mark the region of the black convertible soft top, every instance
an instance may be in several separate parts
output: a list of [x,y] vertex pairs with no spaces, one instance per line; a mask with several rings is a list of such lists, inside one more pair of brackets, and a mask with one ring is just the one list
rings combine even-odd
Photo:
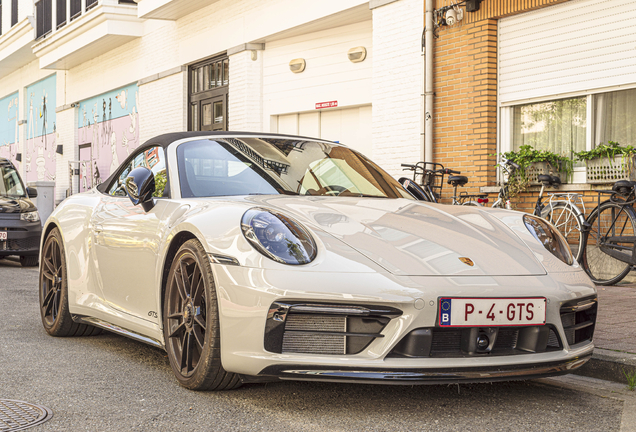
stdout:
[[[133,158],[137,151],[149,147],[160,146],[165,149],[169,145],[174,142],[184,139],[196,137],[209,137],[230,135],[236,137],[274,137],[287,138],[291,137],[315,141],[324,141],[326,140],[310,137],[306,137],[264,132],[247,132],[225,131],[184,131],[159,135],[150,139],[138,147],[134,149],[135,153],[132,153],[120,166],[128,163]],[[110,173],[110,176],[97,186],[98,190],[103,193],[107,193],[106,189],[113,179],[119,168],[114,172]]]

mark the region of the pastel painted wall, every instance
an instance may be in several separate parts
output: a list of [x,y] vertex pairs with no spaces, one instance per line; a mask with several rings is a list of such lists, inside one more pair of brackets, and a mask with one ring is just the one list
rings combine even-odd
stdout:
[[9,158],[15,165],[16,161],[15,157],[17,152],[19,137],[18,139],[19,128],[17,124],[19,111],[19,93],[16,92],[6,97],[0,99],[0,157]]
[[56,167],[56,103],[56,73],[27,87],[26,88],[26,118],[27,122],[26,138],[22,161],[24,165],[25,182],[40,181],[55,181]]
[[138,110],[139,91],[136,83],[83,101],[79,105],[79,134],[80,160],[84,162],[80,166],[80,191],[84,191],[99,184],[111,174],[139,143]]

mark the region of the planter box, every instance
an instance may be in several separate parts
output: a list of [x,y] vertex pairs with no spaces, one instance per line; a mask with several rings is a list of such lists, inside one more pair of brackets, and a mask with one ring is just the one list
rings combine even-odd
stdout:
[[593,159],[586,162],[587,168],[587,183],[594,184],[608,184],[613,183],[619,180],[636,180],[635,157],[633,156],[625,158],[621,155],[613,157],[613,159],[605,158]]
[[538,185],[542,184],[538,180],[538,175],[551,175],[559,177],[561,179],[561,183],[567,183],[567,176],[565,172],[560,171],[547,162],[533,162],[526,170],[526,176],[529,181],[531,185]]

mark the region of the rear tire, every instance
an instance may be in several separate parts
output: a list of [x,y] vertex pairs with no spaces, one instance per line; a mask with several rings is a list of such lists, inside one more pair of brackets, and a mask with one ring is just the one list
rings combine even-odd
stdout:
[[58,228],[54,228],[48,235],[44,243],[42,255],[42,265],[40,269],[39,286],[40,309],[43,326],[49,335],[58,337],[77,336],[88,336],[100,334],[103,330],[89,325],[75,323],[70,315],[68,301],[68,289],[67,268],[62,237]]
[[[583,267],[593,281],[599,285],[614,285],[621,281],[630,271],[630,265],[609,255],[601,250],[602,240],[608,236],[636,236],[636,214],[631,206],[624,206],[608,201],[601,204],[592,211],[587,220],[590,225],[590,229],[587,233],[585,243],[585,250],[582,260]],[[625,251],[626,257],[631,257],[632,243],[611,242],[615,250]],[[599,230],[599,218],[600,220],[600,233]]]
[[206,253],[199,241],[194,238],[184,243],[178,251],[170,268],[165,294],[163,315],[164,337],[169,360],[175,376],[181,385],[191,390],[230,390],[238,387],[242,384],[239,375],[225,371],[221,363],[221,351],[220,326],[218,314],[217,297],[211,265]]
[[20,256],[20,263],[22,267],[34,267],[38,265],[38,257],[36,256]]
[[583,250],[582,246],[583,244],[584,233],[583,228],[585,219],[579,209],[565,202],[556,202],[552,205],[547,205],[542,212],[541,217],[551,222],[564,237],[566,239],[575,260],[579,261],[581,255]]

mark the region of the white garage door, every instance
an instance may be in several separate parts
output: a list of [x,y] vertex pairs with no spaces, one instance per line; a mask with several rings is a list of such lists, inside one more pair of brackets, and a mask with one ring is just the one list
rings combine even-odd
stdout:
[[355,108],[339,109],[307,113],[280,115],[277,120],[278,133],[291,134],[326,139],[344,144],[373,159],[371,139],[371,105]]

